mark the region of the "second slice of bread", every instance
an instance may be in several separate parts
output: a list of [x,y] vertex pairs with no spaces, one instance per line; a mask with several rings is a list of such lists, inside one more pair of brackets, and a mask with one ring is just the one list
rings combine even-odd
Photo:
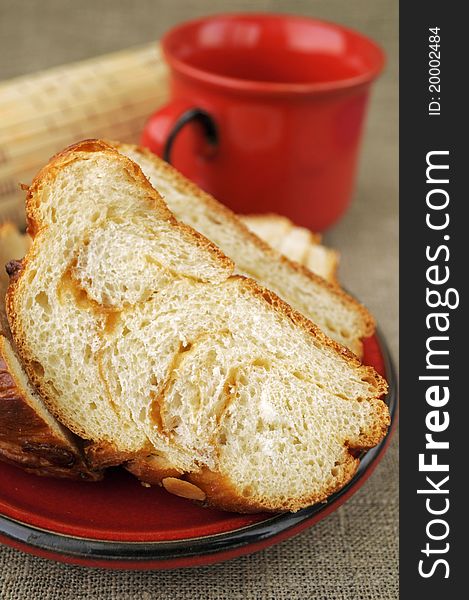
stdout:
[[101,141],[86,141],[67,150],[53,159],[32,183],[27,199],[27,216],[34,243],[8,292],[8,311],[14,338],[26,369],[51,409],[67,427],[96,444],[106,444],[127,458],[156,453],[166,467],[160,482],[175,493],[181,488],[215,506],[238,511],[295,510],[324,499],[351,478],[358,464],[355,451],[372,447],[383,438],[390,420],[386,406],[380,399],[387,385],[372,368],[361,366],[358,360],[272,293],[246,277],[232,276],[233,264],[214,245],[188,227],[177,222],[136,165]]
[[362,339],[373,334],[375,321],[366,308],[336,285],[331,284],[309,270],[283,256],[252,233],[233,212],[185,178],[167,163],[147,150],[128,144],[113,143],[115,147],[138,164],[177,218],[197,230],[217,245],[235,264],[238,273],[251,277],[272,291],[319,326],[328,336],[347,347],[361,357],[362,351]]

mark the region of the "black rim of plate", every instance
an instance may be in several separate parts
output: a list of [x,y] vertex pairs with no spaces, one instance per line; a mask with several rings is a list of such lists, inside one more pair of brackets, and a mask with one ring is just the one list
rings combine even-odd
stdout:
[[398,396],[396,371],[388,347],[379,329],[376,334],[384,361],[386,378],[389,385],[389,391],[384,400],[388,406],[391,417],[391,425],[386,436],[379,445],[368,451],[362,458],[356,474],[346,486],[331,496],[326,503],[317,504],[294,513],[277,514],[260,522],[228,532],[195,538],[172,541],[138,542],[98,540],[67,535],[43,529],[0,515],[0,534],[18,543],[37,549],[72,558],[109,561],[111,567],[113,561],[143,562],[150,561],[162,561],[212,555],[240,548],[272,538],[312,519],[335,503],[357,485],[366,475],[368,470],[378,459],[384,450],[394,427],[397,414]]

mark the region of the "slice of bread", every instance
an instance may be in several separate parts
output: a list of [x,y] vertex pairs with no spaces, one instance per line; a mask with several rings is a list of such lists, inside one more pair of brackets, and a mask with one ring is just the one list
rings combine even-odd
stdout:
[[[24,452],[24,442],[31,447],[31,439],[25,441],[23,433],[24,425],[21,418],[15,417],[15,411],[8,411],[9,417],[13,415],[14,421],[10,421],[8,428],[3,422],[3,440],[0,444],[0,457],[9,456],[16,466],[28,465],[27,469],[32,472],[50,476],[62,476],[94,479],[99,475],[99,471],[91,471],[85,461],[78,440],[54,419],[29,382],[11,347],[9,329],[4,308],[4,299],[9,280],[5,268],[0,269],[0,324],[3,333],[7,339],[2,341],[0,356],[3,373],[0,383],[0,397],[10,396],[14,381],[16,413],[26,414],[29,423],[39,423],[38,433],[43,440],[47,435],[50,447],[59,448],[64,452],[70,452],[75,458],[71,463],[72,467],[64,469],[55,465],[47,465],[42,457],[35,456],[31,451]],[[306,266],[326,278],[333,278],[336,268],[333,258],[339,254],[334,250],[320,246],[320,235],[308,232],[307,236],[303,235],[297,236],[296,231],[303,228],[297,228],[287,219],[278,215],[270,214],[243,217],[243,221],[262,239],[284,253],[290,252],[289,258],[299,261],[308,261],[314,248],[322,250],[326,259],[323,263],[316,261],[312,265],[310,260]],[[31,245],[31,237],[27,234],[21,234],[16,226],[10,222],[0,224],[0,266],[6,265],[9,261],[23,258]],[[142,459],[131,460],[125,467],[141,480],[150,483],[158,483],[164,478],[181,474],[171,464],[160,456],[151,455]],[[104,466],[115,463],[115,456],[103,447],[91,445],[87,447],[89,458],[95,465]],[[0,415],[0,425],[6,413],[5,409]],[[28,431],[35,431],[35,427],[29,426]]]
[[366,309],[337,286],[329,283],[309,270],[283,256],[252,233],[247,228],[234,213],[179,174],[176,170],[147,150],[131,145],[113,142],[115,147],[138,164],[153,185],[163,197],[176,218],[194,228],[216,244],[223,252],[235,262],[238,273],[251,277],[272,291],[319,326],[328,336],[349,348],[358,355],[362,355],[362,339],[372,334],[374,330],[374,320]]
[[26,253],[30,245],[30,237],[21,234],[13,223],[2,223],[0,227],[0,323],[1,327],[0,340],[0,459],[38,475],[93,481],[102,479],[102,471],[90,469],[84,457],[80,442],[51,415],[44,403],[30,383],[11,345],[9,329],[4,307],[4,300],[8,282],[5,264],[12,260],[21,259]]
[[257,236],[289,259],[303,265],[319,276],[332,283],[337,283],[337,272],[339,261],[339,253],[331,248],[321,245],[321,235],[310,232],[307,228],[295,226],[288,218],[274,214],[267,214],[265,215],[244,215],[240,217],[241,221]]
[[294,510],[325,499],[349,480],[358,466],[357,452],[377,444],[384,436],[390,420],[386,405],[379,399],[386,390],[386,382],[370,367],[361,366],[356,356],[324,335],[316,326],[254,280],[232,274],[233,264],[212,244],[191,228],[177,222],[136,164],[101,141],[87,140],[57,155],[36,177],[27,195],[27,217],[34,244],[8,287],[7,306],[13,336],[27,372],[54,413],[72,430],[97,444],[107,444],[125,456],[155,455],[161,482],[169,491],[233,511]]

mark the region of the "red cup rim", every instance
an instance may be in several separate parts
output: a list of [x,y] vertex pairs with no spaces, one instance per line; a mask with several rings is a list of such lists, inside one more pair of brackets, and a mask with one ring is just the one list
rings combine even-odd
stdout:
[[[385,63],[385,53],[379,45],[368,37],[359,32],[336,23],[320,19],[285,13],[270,13],[244,12],[242,13],[222,13],[186,21],[172,28],[162,37],[161,44],[165,58],[173,70],[190,78],[220,87],[242,92],[278,94],[286,93],[301,94],[306,94],[346,90],[372,82],[383,70]],[[334,81],[298,83],[292,82],[275,82],[244,79],[222,75],[191,65],[176,57],[168,48],[169,44],[173,37],[187,29],[204,23],[220,20],[236,20],[239,19],[255,19],[259,21],[270,19],[281,19],[325,26],[347,35],[363,41],[375,52],[375,62],[372,68],[359,75]]]

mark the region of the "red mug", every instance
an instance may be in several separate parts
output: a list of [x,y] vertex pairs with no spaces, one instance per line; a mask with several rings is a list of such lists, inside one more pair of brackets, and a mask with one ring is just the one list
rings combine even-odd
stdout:
[[162,39],[163,53],[170,67],[171,101],[150,118],[143,131],[142,144],[174,164],[176,168],[235,211],[241,213],[259,213],[274,212],[286,215],[295,222],[317,231],[326,229],[343,214],[351,198],[355,176],[359,145],[371,82],[383,68],[384,54],[376,44],[362,35],[338,25],[304,17],[266,14],[219,15],[187,22],[171,30]]

